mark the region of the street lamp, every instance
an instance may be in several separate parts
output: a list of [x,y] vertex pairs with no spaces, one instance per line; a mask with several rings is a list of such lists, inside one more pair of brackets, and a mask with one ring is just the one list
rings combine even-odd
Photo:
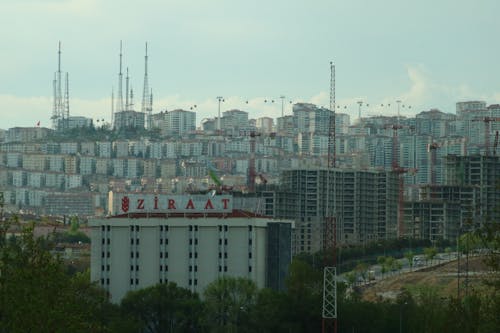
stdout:
[[221,96],[216,97],[216,98],[218,101],[218,116],[217,129],[219,134],[221,130],[221,119],[220,108],[221,102],[223,102],[225,101],[223,97]]

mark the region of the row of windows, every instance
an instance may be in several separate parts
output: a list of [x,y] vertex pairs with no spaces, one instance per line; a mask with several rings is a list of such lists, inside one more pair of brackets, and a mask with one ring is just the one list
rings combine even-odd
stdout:
[[[193,231],[193,226],[191,225],[189,225],[189,231]],[[198,231],[198,226],[194,226],[194,231]]]
[[110,265],[108,264],[109,265],[104,266],[106,265],[101,265],[101,270],[103,271],[107,270],[105,271],[110,271]]
[[133,285],[134,285],[134,281],[136,286],[137,285],[139,284],[139,279],[137,278],[134,280],[132,277],[130,280],[130,284]]
[[106,244],[106,242],[109,246],[110,242],[110,238],[104,239],[106,238],[102,238],[102,244]]
[[[139,238],[136,238],[135,240],[135,244],[138,245],[139,245]],[[134,245],[134,238],[131,238],[131,245]]]
[[109,285],[110,283],[110,282],[109,278],[104,279],[103,277],[101,280],[101,285],[106,285],[104,284]]
[[164,231],[162,230],[168,231],[169,229],[168,225],[166,226],[160,226],[160,231]]
[[130,231],[134,231],[135,228],[135,231],[139,231],[140,229],[140,227],[138,225],[134,226],[131,225],[130,227]]
[[197,279],[191,280],[193,279],[189,279],[189,285],[194,285],[192,284],[197,285]]
[[101,230],[104,231],[110,231],[111,229],[109,225],[107,226],[103,226],[105,225],[101,226]]
[[[139,258],[139,252],[135,252],[135,258]],[[131,256],[129,257],[134,258],[134,252],[131,252]]]
[[105,257],[110,258],[110,253],[109,251],[107,252],[102,251],[101,256],[103,258]]
[[131,265],[130,268],[131,272],[132,270],[133,272],[135,267],[135,271],[139,271],[139,266],[137,265],[136,264],[134,268],[134,265]]

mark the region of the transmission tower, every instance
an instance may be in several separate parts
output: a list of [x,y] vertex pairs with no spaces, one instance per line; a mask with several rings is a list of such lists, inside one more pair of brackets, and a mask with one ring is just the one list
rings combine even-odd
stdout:
[[119,112],[124,111],[123,98],[123,83],[122,62],[122,41],[120,41],[120,45],[119,64],[118,84],[117,99],[116,112]]
[[69,86],[68,73],[66,73],[65,82],[66,80],[65,91],[65,96],[63,97],[62,71],[61,70],[61,43],[59,40],[58,51],[58,66],[54,76],[53,85],[53,112],[51,117],[52,121],[52,125],[54,129],[62,129],[66,127],[66,124],[69,118]]
[[148,59],[147,44],[146,42],[145,49],[145,64],[144,79],[143,90],[142,103],[141,112],[144,113],[147,118],[147,128],[150,129],[152,128],[152,105],[150,104],[151,100],[149,93],[150,92],[148,78]]
[[[335,161],[336,157],[335,144],[335,65],[330,61],[330,111],[329,128],[328,155],[326,173],[327,182],[326,191],[326,200],[325,215],[323,233],[323,254],[324,262],[322,322],[322,332],[337,332],[337,287],[336,283],[337,279],[336,263],[336,222],[335,211],[336,207],[335,202]],[[333,195],[333,202],[330,201]]]

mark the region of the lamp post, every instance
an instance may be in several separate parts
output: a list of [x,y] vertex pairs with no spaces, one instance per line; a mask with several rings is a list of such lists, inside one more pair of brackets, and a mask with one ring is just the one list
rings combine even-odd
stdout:
[[221,102],[223,102],[225,101],[223,97],[221,96],[216,97],[216,98],[218,101],[218,113],[217,130],[220,135],[221,129],[221,119],[220,108]]

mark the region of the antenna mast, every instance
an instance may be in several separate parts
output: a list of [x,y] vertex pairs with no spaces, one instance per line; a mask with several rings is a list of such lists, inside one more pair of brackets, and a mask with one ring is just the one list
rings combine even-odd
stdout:
[[69,127],[69,116],[70,112],[69,101],[69,76],[68,72],[66,72],[65,83],[65,90],[64,103],[63,122],[63,128],[65,128],[65,129]]
[[148,60],[147,43],[146,41],[145,48],[145,64],[144,81],[143,90],[142,103],[141,112],[145,114],[147,118],[147,128],[150,129],[152,128],[152,107],[150,104],[150,96],[148,96],[149,91],[148,72]]
[[114,88],[112,88],[111,101],[111,127],[109,128],[113,129],[114,127]]
[[120,41],[120,45],[119,64],[119,80],[118,84],[117,101],[116,111],[119,112],[124,111],[123,98],[123,94],[122,87],[123,83],[122,62],[122,41]]

